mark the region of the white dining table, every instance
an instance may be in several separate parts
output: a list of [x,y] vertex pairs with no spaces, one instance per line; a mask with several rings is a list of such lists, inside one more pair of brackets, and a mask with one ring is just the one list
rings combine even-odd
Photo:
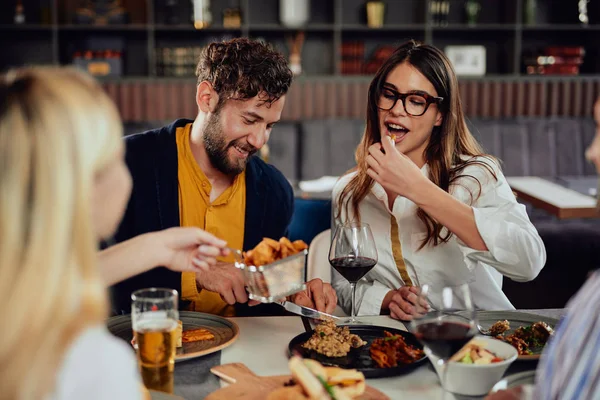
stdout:
[[[261,317],[229,318],[240,327],[240,335],[236,342],[230,346],[222,350],[220,364],[237,363],[243,363],[258,376],[284,375],[289,373],[288,362],[288,344],[296,336],[306,331],[301,318],[292,316],[284,317]],[[392,399],[410,399],[437,400],[442,399],[443,391],[432,365],[428,362],[403,375],[392,377],[368,379],[367,384],[381,391]],[[387,316],[368,316],[359,318],[364,324],[388,327],[405,330],[404,324]],[[526,312],[558,318],[562,315],[563,310],[527,310]],[[520,361],[518,367],[512,366],[509,371],[515,372],[535,368],[537,363],[530,361],[524,362]],[[464,398],[446,393],[445,399]],[[468,397],[473,400],[478,397]]]

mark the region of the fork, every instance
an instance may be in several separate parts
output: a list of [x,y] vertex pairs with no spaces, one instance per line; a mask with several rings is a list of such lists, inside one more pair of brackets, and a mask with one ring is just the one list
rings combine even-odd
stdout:
[[484,330],[480,324],[478,322],[477,325],[477,327],[478,331],[483,335],[490,336],[494,337],[493,336],[490,330]]
[[226,246],[225,248],[229,250],[234,256],[237,260],[238,262],[243,263],[244,263],[244,259],[242,251],[239,251],[241,250]]

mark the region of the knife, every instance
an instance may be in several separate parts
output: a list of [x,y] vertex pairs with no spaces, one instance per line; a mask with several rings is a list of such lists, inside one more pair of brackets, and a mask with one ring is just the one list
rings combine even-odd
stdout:
[[306,317],[314,319],[325,320],[339,320],[340,318],[336,316],[329,314],[307,307],[298,305],[289,301],[279,301],[275,303],[280,305],[290,312]]

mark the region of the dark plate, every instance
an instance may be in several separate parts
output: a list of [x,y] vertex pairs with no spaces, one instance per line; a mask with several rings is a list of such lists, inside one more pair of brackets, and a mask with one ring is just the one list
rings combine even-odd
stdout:
[[[200,328],[203,328],[211,332],[215,337],[214,339],[187,343],[183,343],[183,347],[177,349],[175,361],[185,360],[198,357],[218,351],[230,345],[237,340],[239,333],[239,329],[237,324],[222,317],[204,313],[185,311],[179,311],[179,317],[183,325],[183,331]],[[130,343],[133,337],[133,332],[131,326],[131,315],[122,315],[109,318],[107,321],[107,329],[114,335]]]
[[[477,311],[477,318],[479,323],[483,329],[488,329],[496,322],[502,320],[508,320],[510,324],[511,328],[508,332],[503,335],[507,336],[515,332],[513,331],[521,326],[529,326],[537,321],[545,322],[554,329],[557,328],[559,321],[553,318],[516,311]],[[533,353],[532,355],[519,355],[517,359],[521,361],[530,360],[539,360],[545,346],[530,348]]]
[[374,378],[394,376],[404,374],[412,370],[428,360],[426,356],[410,364],[402,364],[395,367],[387,368],[378,368],[370,356],[369,349],[374,339],[384,337],[384,331],[403,336],[407,344],[419,349],[423,349],[423,347],[413,334],[393,328],[367,325],[359,325],[357,326],[350,326],[350,332],[361,337],[367,344],[357,349],[352,349],[346,356],[333,358],[322,355],[313,350],[309,350],[302,347],[302,344],[306,342],[312,335],[313,331],[306,332],[297,336],[290,341],[288,349],[290,354],[297,354],[305,358],[313,359],[324,365],[335,366],[343,368],[356,369],[362,372],[366,378]]

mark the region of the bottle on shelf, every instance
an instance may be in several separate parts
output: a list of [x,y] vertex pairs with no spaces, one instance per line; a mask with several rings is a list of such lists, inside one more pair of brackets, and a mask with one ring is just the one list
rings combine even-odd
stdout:
[[24,24],[25,22],[25,17],[24,8],[21,0],[17,0],[17,3],[15,7],[14,23],[17,24]]
[[209,27],[212,23],[212,14],[210,8],[210,0],[192,0],[193,6],[193,12],[192,19],[195,29],[203,29]]

